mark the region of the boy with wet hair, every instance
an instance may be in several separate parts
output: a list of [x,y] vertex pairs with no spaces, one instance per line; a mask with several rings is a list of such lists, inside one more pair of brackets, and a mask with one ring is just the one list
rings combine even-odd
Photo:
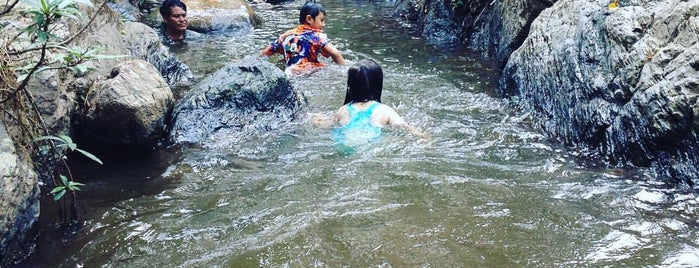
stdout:
[[318,67],[324,66],[324,64],[318,60],[318,54],[328,57],[332,57],[333,61],[338,64],[344,65],[345,61],[342,55],[330,42],[323,30],[325,25],[326,11],[320,3],[314,2],[308,2],[302,6],[299,16],[299,25],[297,27],[286,32],[259,53],[260,57],[270,56],[278,53],[284,55],[286,63],[287,70],[296,75],[311,72]]

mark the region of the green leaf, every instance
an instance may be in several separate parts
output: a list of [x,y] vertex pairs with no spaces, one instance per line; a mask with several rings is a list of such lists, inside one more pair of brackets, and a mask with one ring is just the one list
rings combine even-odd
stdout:
[[47,1],[45,0],[40,0],[41,5],[41,9],[45,14],[49,12],[46,11],[49,11],[49,6]]
[[43,16],[43,12],[42,14],[39,10],[33,9],[29,9],[31,10],[20,11],[20,14],[24,15],[29,14],[31,14],[35,16]]
[[17,76],[17,81],[19,82],[23,82],[26,78],[27,80],[28,75],[29,74],[21,74]]
[[72,186],[84,186],[85,184],[79,182],[71,181],[70,184]]
[[73,1],[69,0],[58,0],[55,2],[59,2],[57,4],[57,9],[64,9],[64,8],[73,4]]
[[86,5],[90,7],[94,6],[93,5],[93,3],[89,0],[73,0],[74,3],[79,4]]
[[54,188],[53,189],[53,190],[49,193],[54,194],[58,192],[63,190],[63,191],[67,188],[64,186],[58,186]]
[[62,38],[53,34],[49,32],[48,34],[50,38],[60,40],[62,40]]
[[61,139],[66,143],[73,143],[72,138],[71,138],[68,136],[63,134],[59,134],[57,137]]
[[99,158],[92,154],[84,150],[80,149],[75,149],[79,152],[90,159],[100,164],[104,164],[103,163]]
[[82,190],[77,186],[71,186],[67,188],[70,189],[72,191],[76,192]]
[[76,149],[77,148],[77,144],[73,142],[73,140],[68,136],[66,135],[60,134],[59,133],[58,138],[60,138],[67,147],[69,149],[72,151]]
[[45,70],[49,69],[49,67],[47,66],[42,66],[38,68],[35,73],[39,73]]
[[59,141],[64,142],[63,140],[57,137],[53,136],[41,136],[39,137],[34,139],[33,141],[36,142],[44,140],[55,140]]
[[75,68],[79,71],[78,74],[83,74],[87,72],[90,67],[86,66],[88,65],[81,64],[80,65],[76,65]]
[[40,32],[37,32],[37,41],[40,43],[45,43],[47,42],[49,37],[47,33],[42,31],[38,31]]
[[69,185],[67,177],[63,175],[60,175],[60,179],[63,185],[67,186]]
[[56,201],[60,200],[66,192],[64,189],[63,191],[61,191],[54,195],[53,200]]
[[54,136],[42,136],[34,139],[34,142],[36,142],[44,140],[53,140],[61,143],[57,144],[56,143],[56,147],[61,148],[70,148],[70,147],[72,143],[72,139],[64,135],[59,135],[58,137]]

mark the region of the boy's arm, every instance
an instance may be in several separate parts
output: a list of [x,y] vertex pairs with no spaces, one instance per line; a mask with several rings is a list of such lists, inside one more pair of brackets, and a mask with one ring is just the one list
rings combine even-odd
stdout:
[[260,57],[270,56],[274,53],[272,49],[271,45],[267,47],[260,51],[259,56]]
[[329,55],[330,53],[330,55],[335,63],[342,65],[344,65],[346,64],[344,59],[342,55],[339,50],[338,50],[331,44],[329,43],[325,45],[324,48]]
[[281,49],[282,47],[281,40],[280,42],[281,36],[280,39],[275,40],[262,50],[260,51],[259,56],[260,57],[271,56]]

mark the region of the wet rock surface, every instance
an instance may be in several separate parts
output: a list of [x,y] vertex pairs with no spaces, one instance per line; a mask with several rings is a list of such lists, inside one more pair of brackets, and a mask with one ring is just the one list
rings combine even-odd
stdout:
[[297,110],[305,103],[294,88],[284,72],[271,63],[252,59],[244,59],[229,64],[204,79],[184,97],[176,106],[173,117],[173,125],[170,136],[175,142],[186,143],[204,143],[213,135],[234,135],[239,136],[252,135],[275,128],[280,124],[290,121],[294,116]]

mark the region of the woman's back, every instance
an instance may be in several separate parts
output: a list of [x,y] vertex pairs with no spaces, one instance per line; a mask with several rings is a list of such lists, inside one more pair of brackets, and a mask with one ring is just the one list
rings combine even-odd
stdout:
[[351,103],[343,106],[345,111],[340,112],[337,120],[340,125],[333,130],[333,138],[338,142],[347,146],[354,146],[371,142],[379,138],[381,134],[381,130],[383,125],[380,121],[376,122],[377,116],[375,116],[376,110],[382,105],[378,102],[372,101],[371,102],[359,103]]

